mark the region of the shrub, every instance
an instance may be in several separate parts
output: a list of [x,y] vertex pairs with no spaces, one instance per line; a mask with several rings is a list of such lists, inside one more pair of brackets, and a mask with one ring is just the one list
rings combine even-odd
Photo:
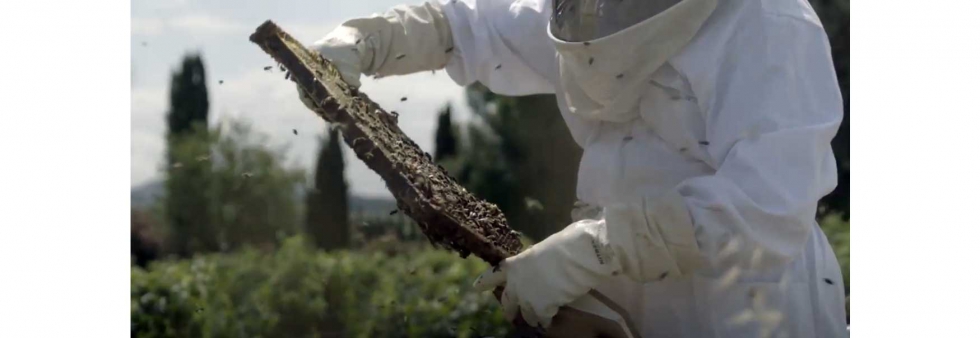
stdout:
[[250,249],[232,254],[214,254],[199,256],[189,260],[153,262],[147,270],[133,265],[131,276],[131,330],[134,337],[454,337],[503,336],[510,330],[491,294],[471,291],[470,282],[488,266],[477,258],[462,259],[450,252],[429,248],[391,257],[381,252],[319,252],[299,236],[285,239],[280,249],[272,254]]

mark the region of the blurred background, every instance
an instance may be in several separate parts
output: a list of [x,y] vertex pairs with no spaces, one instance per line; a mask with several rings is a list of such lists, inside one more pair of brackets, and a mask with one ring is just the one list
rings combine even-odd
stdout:
[[[274,65],[273,60],[246,39],[263,20],[272,19],[301,41],[312,44],[346,19],[379,13],[405,0],[345,1],[340,0],[253,2],[222,0],[141,0],[132,2],[131,51],[131,189],[131,330],[134,337],[262,336],[273,337],[464,337],[505,336],[510,330],[491,295],[472,293],[468,284],[487,266],[482,261],[431,248],[414,223],[399,213],[382,180],[355,157],[326,123],[303,107],[294,87]],[[399,111],[399,126],[474,194],[497,204],[528,242],[540,240],[568,224],[580,152],[562,122],[553,96],[504,97],[492,94],[479,84],[462,89],[441,71],[375,80],[364,76],[362,90],[388,110]],[[849,0],[811,0],[829,34],[837,74],[845,100],[845,120],[833,145],[838,161],[839,187],[822,201],[818,216],[840,259],[849,296]]]

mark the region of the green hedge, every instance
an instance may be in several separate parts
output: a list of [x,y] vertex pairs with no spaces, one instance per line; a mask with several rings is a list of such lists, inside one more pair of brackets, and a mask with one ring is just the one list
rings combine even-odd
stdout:
[[469,284],[487,265],[476,258],[461,259],[450,252],[426,248],[413,249],[411,254],[388,255],[383,252],[317,252],[300,237],[287,239],[276,253],[263,253],[250,249],[234,254],[218,254],[199,256],[190,260],[154,262],[147,271],[134,266],[131,275],[131,330],[134,337],[456,337],[506,336],[509,328],[491,294],[473,292]]
[[[470,282],[488,266],[475,257],[461,259],[451,252],[434,249],[422,243],[379,242],[379,246],[353,251],[326,253],[315,250],[300,237],[285,239],[277,252],[267,254],[250,248],[231,254],[198,255],[195,259],[153,262],[147,271],[133,265],[131,276],[131,329],[133,337],[461,337],[506,336],[510,329],[491,295],[471,291]],[[821,223],[840,261],[845,278],[845,287],[849,289],[849,223],[830,216]]]

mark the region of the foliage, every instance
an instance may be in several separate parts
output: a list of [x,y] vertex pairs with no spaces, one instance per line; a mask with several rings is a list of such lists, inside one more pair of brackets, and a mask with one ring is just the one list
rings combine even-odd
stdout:
[[841,269],[844,284],[846,299],[846,307],[849,321],[849,301],[850,287],[849,278],[850,272],[849,259],[850,255],[849,250],[849,221],[845,220],[840,214],[832,214],[823,218],[820,223],[821,227],[833,249]]
[[305,172],[300,169],[288,168],[284,166],[286,154],[285,149],[273,149],[266,146],[269,142],[266,135],[253,131],[249,123],[232,120],[226,125],[219,125],[213,132],[218,140],[214,147],[213,169],[211,173],[213,184],[213,202],[217,211],[214,225],[217,229],[221,247],[225,250],[234,249],[247,244],[260,247],[271,247],[279,238],[300,232],[301,211],[296,191],[305,182]]
[[[246,122],[232,121],[227,124],[221,124],[209,131],[199,129],[193,134],[184,136],[180,141],[172,144],[171,157],[183,165],[169,167],[166,206],[169,214],[183,213],[189,222],[176,222],[171,217],[169,242],[174,252],[183,257],[200,252],[227,251],[248,244],[269,249],[274,246],[277,238],[299,232],[300,207],[294,190],[304,182],[304,171],[283,167],[285,152],[281,149],[271,149],[266,146],[267,136],[254,132]],[[200,194],[204,203],[211,206],[206,213],[194,208],[197,199],[185,200],[180,198],[191,193]],[[189,215],[183,208],[199,211]]]
[[569,211],[574,203],[577,164],[581,153],[563,122],[553,95],[538,95],[519,97],[506,97],[494,94],[480,84],[468,87],[468,102],[479,120],[467,126],[467,136],[455,157],[444,159],[440,162],[468,189],[480,197],[498,205],[504,213],[512,227],[538,240],[542,239],[566,226],[570,221]]
[[436,132],[435,133],[435,146],[434,159],[437,163],[442,160],[454,157],[457,153],[458,144],[456,127],[452,121],[452,114],[451,107],[447,105],[439,112]]
[[164,219],[169,225],[169,242],[170,251],[182,257],[188,257],[195,252],[208,252],[220,250],[216,229],[213,225],[214,212],[213,197],[209,195],[212,190],[212,162],[197,160],[202,156],[208,156],[213,137],[203,125],[195,125],[192,132],[170,137],[168,141],[168,165],[166,169],[165,190],[163,200]]
[[846,292],[849,295],[849,222],[842,219],[841,215],[837,214],[826,216],[821,222],[821,227],[825,233],[835,253],[842,270]]
[[306,230],[318,248],[329,250],[349,247],[351,239],[351,233],[349,217],[348,188],[344,175],[345,165],[341,146],[342,140],[336,129],[329,129],[327,137],[324,141],[318,156],[313,188],[306,193]]
[[830,40],[831,52],[844,103],[844,117],[840,128],[832,143],[837,163],[838,185],[834,191],[822,199],[820,216],[823,217],[827,215],[837,213],[845,220],[849,219],[849,194],[850,190],[849,163],[849,51],[850,44],[849,37],[849,0],[809,0],[818,15]]
[[388,256],[381,252],[359,251],[338,251],[327,253],[317,250],[300,237],[285,239],[278,252],[270,253],[249,249],[233,254],[209,254],[186,260],[153,262],[148,270],[133,266],[131,274],[131,330],[134,337],[449,337],[505,336],[509,327],[490,293],[474,293],[469,285],[487,265],[475,258],[461,259],[453,253],[427,247],[411,249],[409,254]]
[[171,79],[169,110],[166,115],[168,128],[167,135],[167,176],[165,184],[166,194],[164,202],[165,218],[172,228],[174,252],[182,256],[187,256],[196,251],[212,251],[220,249],[214,235],[210,233],[209,220],[213,211],[206,193],[210,185],[209,175],[210,163],[197,161],[188,161],[177,154],[186,152],[207,153],[207,144],[201,141],[207,138],[208,109],[209,105],[204,64],[199,55],[190,54],[185,56],[179,69],[173,72]]
[[135,209],[131,209],[131,255],[133,259],[133,263],[144,268],[151,261],[156,259],[160,256],[162,248],[162,240],[160,235],[157,231],[158,227],[155,223],[151,214],[145,211]]
[[208,120],[209,101],[207,92],[205,67],[201,56],[196,54],[189,54],[184,56],[179,70],[175,71],[171,76],[170,99],[170,108],[167,114],[168,130],[168,135],[178,135],[192,133],[196,124],[206,124]]

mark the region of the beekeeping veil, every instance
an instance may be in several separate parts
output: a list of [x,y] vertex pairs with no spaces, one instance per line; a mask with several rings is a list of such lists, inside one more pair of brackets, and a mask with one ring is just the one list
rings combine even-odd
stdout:
[[553,0],[553,11],[548,30],[559,54],[561,86],[558,96],[565,101],[573,114],[596,119],[620,122],[628,121],[637,116],[638,102],[652,74],[691,41],[716,7],[717,0]]

